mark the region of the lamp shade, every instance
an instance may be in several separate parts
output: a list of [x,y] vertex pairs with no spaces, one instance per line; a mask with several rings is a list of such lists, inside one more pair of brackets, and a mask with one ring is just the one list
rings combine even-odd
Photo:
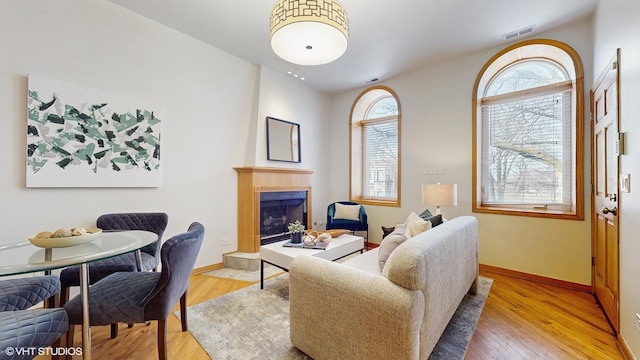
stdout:
[[279,0],[272,9],[270,20],[270,35],[272,48],[279,57],[293,64],[306,65],[319,65],[331,62],[339,58],[346,51],[348,40],[348,20],[346,12],[341,4],[336,0]]
[[423,205],[448,206],[457,206],[457,184],[422,184],[422,197]]

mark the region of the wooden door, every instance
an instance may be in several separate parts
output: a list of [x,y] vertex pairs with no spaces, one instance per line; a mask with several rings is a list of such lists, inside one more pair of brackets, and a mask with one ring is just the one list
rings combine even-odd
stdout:
[[592,193],[593,249],[593,283],[595,294],[612,326],[615,334],[619,331],[619,252],[618,221],[620,209],[618,205],[618,159],[621,151],[618,130],[619,118],[618,114],[619,96],[618,92],[619,74],[619,49],[617,53],[596,82],[591,91],[592,131],[592,179],[593,189]]

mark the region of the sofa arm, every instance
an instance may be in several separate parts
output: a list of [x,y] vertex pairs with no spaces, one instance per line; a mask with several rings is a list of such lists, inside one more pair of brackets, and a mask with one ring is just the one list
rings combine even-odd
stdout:
[[375,358],[418,359],[419,355],[420,329],[425,309],[424,299],[421,291],[409,290],[394,284],[383,276],[370,273],[338,263],[303,255],[296,258],[291,264],[289,285],[290,311],[290,335],[293,345],[315,359],[371,359]]

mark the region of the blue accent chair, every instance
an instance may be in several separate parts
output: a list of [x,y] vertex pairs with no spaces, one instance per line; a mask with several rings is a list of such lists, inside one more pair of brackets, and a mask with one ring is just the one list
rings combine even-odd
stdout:
[[[327,210],[327,214],[326,229],[344,229],[349,230],[352,232],[358,231],[362,231],[366,232],[366,238],[365,236],[366,244],[366,248],[368,251],[368,227],[367,216],[365,208],[361,205],[357,203],[349,201],[340,201],[329,204]],[[334,219],[335,213],[335,204],[338,203],[345,205],[360,205],[359,220]]]

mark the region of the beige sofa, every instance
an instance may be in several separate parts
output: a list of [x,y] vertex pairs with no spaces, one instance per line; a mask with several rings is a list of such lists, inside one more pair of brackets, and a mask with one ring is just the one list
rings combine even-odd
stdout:
[[293,345],[315,359],[427,359],[435,346],[449,321],[467,292],[475,293],[478,274],[478,251],[477,218],[470,216],[462,216],[419,234],[404,242],[392,252],[382,271],[379,267],[377,249],[373,250],[342,263],[338,263],[307,256],[299,256],[292,263],[290,271],[290,332]]

